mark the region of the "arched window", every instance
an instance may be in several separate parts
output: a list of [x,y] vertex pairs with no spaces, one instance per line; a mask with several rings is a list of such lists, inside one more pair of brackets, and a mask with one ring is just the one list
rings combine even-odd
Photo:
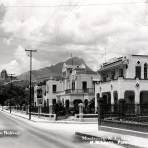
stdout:
[[145,63],[144,66],[144,79],[147,79],[147,63]]
[[142,79],[141,78],[141,70],[140,61],[138,61],[136,66],[135,69],[135,74],[136,78]]

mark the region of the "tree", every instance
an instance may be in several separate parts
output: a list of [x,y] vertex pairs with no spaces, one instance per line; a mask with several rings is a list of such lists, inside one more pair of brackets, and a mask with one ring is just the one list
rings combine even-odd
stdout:
[[95,111],[95,98],[91,99],[88,105],[88,112],[90,113],[94,113]]
[[20,106],[27,104],[28,104],[29,96],[29,90],[27,90],[23,87],[17,86],[12,86],[12,87],[9,85],[4,85],[6,86],[2,85],[4,86],[0,86],[0,104],[3,105],[8,105],[10,102],[11,99],[11,103],[12,107],[14,105],[22,105]]

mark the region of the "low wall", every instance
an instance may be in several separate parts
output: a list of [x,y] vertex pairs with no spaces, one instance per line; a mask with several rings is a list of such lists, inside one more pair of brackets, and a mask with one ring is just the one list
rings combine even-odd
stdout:
[[101,124],[102,125],[114,127],[121,128],[129,129],[132,130],[144,132],[148,132],[148,124],[147,123],[135,122],[125,121],[111,120],[103,120]]
[[49,119],[56,120],[56,114],[51,114],[39,113],[31,112],[32,115],[35,115],[39,117],[40,118],[44,118]]

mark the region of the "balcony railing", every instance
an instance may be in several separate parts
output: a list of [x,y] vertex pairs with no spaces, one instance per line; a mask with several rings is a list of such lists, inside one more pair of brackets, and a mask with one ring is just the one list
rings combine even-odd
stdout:
[[77,94],[86,93],[90,94],[94,93],[94,88],[88,88],[86,89],[74,89],[76,90],[71,89],[65,90],[65,94],[71,94],[69,93]]

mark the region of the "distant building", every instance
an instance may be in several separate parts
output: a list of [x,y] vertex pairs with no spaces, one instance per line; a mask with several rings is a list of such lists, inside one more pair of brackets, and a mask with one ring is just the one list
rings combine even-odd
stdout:
[[7,80],[8,79],[8,75],[6,70],[2,70],[1,74],[1,78],[4,80]]
[[62,90],[62,84],[63,86],[62,80],[59,80],[52,78],[46,82],[46,101],[47,105],[52,105],[56,103],[57,101],[57,93],[61,92]]
[[4,81],[10,81],[11,77],[13,79],[11,80],[16,80],[16,78],[17,77],[8,75],[7,71],[5,69],[1,71],[1,79]]
[[62,79],[58,79],[58,80],[54,78],[50,78],[50,79],[46,81],[46,87],[44,88],[46,93],[45,97],[44,98],[46,99],[43,99],[43,90],[42,86],[40,86],[36,85],[34,88],[34,101],[36,106],[38,106],[40,104],[45,105],[53,105],[57,102],[61,102],[62,104],[68,108],[70,107],[74,107],[74,105],[78,105],[78,103],[84,103],[88,102],[95,97],[95,95],[93,79],[97,77],[96,73],[91,71],[88,71],[85,66],[86,65],[68,65],[64,63],[63,65],[62,72]]
[[[148,56],[144,55],[130,55],[132,56],[121,57],[112,59],[112,60],[102,64],[99,69],[98,72],[99,74],[98,81],[95,85],[95,97],[96,101],[99,97],[102,97],[105,104],[119,104],[121,100],[125,102],[125,104],[132,104],[130,105],[139,104],[148,104]],[[135,105],[134,112],[140,112],[140,107],[141,106],[137,107]]]
[[46,85],[42,83],[38,83],[40,84],[35,84],[34,89],[34,106],[46,106]]

